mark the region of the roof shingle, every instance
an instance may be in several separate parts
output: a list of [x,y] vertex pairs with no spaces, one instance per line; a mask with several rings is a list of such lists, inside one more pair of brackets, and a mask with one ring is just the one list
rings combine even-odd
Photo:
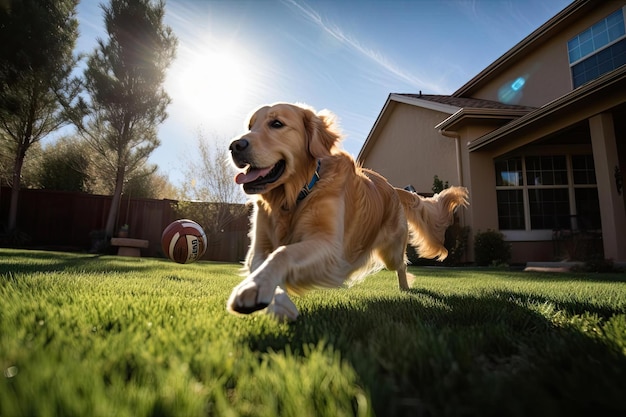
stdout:
[[506,104],[499,102],[490,100],[470,98],[450,96],[450,95],[413,94],[406,94],[398,93],[397,95],[429,101],[453,106],[461,108],[482,108],[489,109],[512,110],[522,110],[531,111],[536,109],[534,107]]

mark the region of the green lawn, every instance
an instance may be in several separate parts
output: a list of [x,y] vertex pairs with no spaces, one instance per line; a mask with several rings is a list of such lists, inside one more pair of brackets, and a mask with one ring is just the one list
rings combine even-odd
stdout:
[[626,274],[536,273],[483,269],[410,268],[417,278],[410,292],[399,292],[394,273],[382,272],[353,287],[334,290],[318,290],[294,299],[302,315],[295,324],[278,323],[261,313],[239,318],[225,312],[226,299],[240,278],[237,265],[208,263],[181,265],[161,260],[0,249],[0,417],[29,415],[44,416],[472,416],[555,416],[626,415]]

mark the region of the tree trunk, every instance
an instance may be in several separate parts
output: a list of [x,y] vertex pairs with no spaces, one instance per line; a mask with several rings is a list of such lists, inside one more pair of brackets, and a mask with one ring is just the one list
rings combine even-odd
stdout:
[[39,88],[34,84],[30,97],[28,119],[26,122],[26,130],[23,136],[15,139],[17,144],[14,163],[12,185],[11,201],[9,210],[8,227],[9,234],[13,232],[17,229],[17,214],[19,195],[21,183],[21,173],[26,153],[32,142],[33,129],[36,117],[36,111],[38,107],[38,96]]
[[16,153],[16,157],[14,164],[11,189],[12,187],[8,220],[7,225],[9,234],[15,231],[17,227],[17,214],[19,194],[21,183],[21,173],[25,155],[25,151],[23,151],[22,147],[19,147]]
[[118,166],[116,178],[116,183],[111,205],[109,212],[105,229],[105,233],[108,238],[112,237],[114,230],[119,210],[124,181],[125,173],[125,166]]

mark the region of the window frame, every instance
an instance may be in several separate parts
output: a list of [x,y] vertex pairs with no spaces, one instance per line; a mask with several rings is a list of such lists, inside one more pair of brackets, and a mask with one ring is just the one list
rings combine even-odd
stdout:
[[568,60],[570,68],[590,57],[608,48],[614,44],[626,38],[626,31],[620,36],[612,40],[597,48],[594,47],[592,51],[584,55],[582,55],[573,61],[570,58],[570,51],[569,46],[570,42],[603,21],[606,21],[609,17],[618,12],[621,11],[622,17],[622,21],[626,30],[626,6],[612,12],[604,18],[595,23],[584,30],[578,33],[566,42]]
[[[569,215],[574,217],[577,213],[576,197],[575,190],[581,188],[588,188],[597,189],[597,178],[595,183],[579,184],[574,182],[574,170],[572,158],[576,156],[584,156],[589,157],[593,160],[593,154],[588,152],[556,152],[548,154],[539,154],[533,152],[522,154],[510,155],[506,158],[499,158],[494,160],[494,175],[497,176],[498,172],[496,168],[496,163],[520,157],[521,161],[522,176],[521,181],[522,185],[495,185],[496,195],[498,191],[515,190],[522,190],[523,216],[524,229],[500,229],[508,241],[533,241],[552,240],[554,229],[531,229],[531,216],[529,192],[538,189],[567,189],[568,193]],[[543,185],[529,184],[526,158],[531,157],[565,157],[567,176],[567,184],[559,184]],[[496,213],[499,219],[501,213],[497,209]]]
[[[624,6],[608,14],[607,16],[591,25],[568,40],[565,45],[570,71],[569,70],[571,84],[574,89],[579,87],[597,78],[606,73],[605,72],[583,82],[579,85],[576,85],[573,68],[584,61],[612,47],[616,44],[625,40],[626,40],[626,6]],[[622,24],[624,25],[624,32],[620,36],[597,48],[592,45],[592,51],[580,56],[572,61],[570,54],[571,51],[570,44],[574,39],[578,38],[583,34],[602,22],[606,22],[608,18],[621,11]],[[593,42],[594,37],[592,33],[590,40]],[[578,46],[580,48],[580,42]],[[615,70],[616,68],[611,69]]]

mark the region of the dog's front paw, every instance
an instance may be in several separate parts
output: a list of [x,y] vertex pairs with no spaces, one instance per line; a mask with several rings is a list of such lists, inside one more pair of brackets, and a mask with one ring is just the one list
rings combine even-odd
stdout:
[[227,303],[227,309],[232,312],[243,314],[249,314],[267,307],[272,300],[274,293],[275,286],[267,285],[262,285],[254,279],[247,278],[238,285],[232,292]]
[[245,280],[235,287],[231,294],[227,303],[227,309],[232,312],[243,314],[249,314],[265,308],[269,305],[269,301],[265,302],[261,300],[258,300],[258,286],[253,280]]
[[268,314],[273,315],[276,319],[284,321],[294,321],[298,318],[299,313],[297,308],[288,295],[281,287],[277,287],[275,293],[272,303],[268,306],[267,310]]

